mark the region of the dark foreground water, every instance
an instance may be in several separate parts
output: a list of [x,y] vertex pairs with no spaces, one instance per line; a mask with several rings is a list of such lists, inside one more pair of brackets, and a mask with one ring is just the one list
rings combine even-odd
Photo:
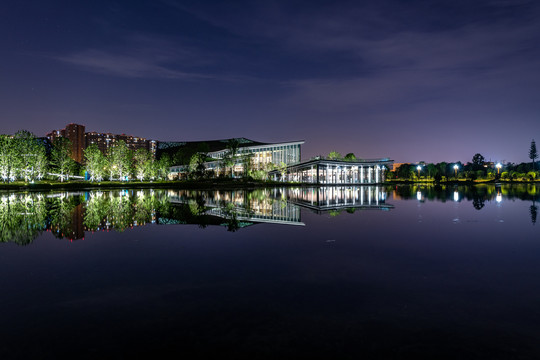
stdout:
[[313,358],[432,359],[540,359],[540,224],[536,224],[540,188],[536,186],[490,186],[466,188],[362,187],[214,192],[128,190],[107,192],[0,194],[0,359],[78,358],[154,358],[172,354],[176,358],[297,358],[305,354]]

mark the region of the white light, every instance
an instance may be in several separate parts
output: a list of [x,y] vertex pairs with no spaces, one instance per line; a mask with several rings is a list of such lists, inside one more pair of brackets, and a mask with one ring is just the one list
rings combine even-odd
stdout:
[[496,196],[496,202],[499,203],[502,201],[502,194],[500,193],[499,192]]
[[454,201],[457,201],[455,202],[459,201],[459,195],[458,191],[455,191],[454,194]]
[[502,166],[500,163],[497,163],[496,166],[499,170]]
[[417,191],[417,199],[419,202],[422,198],[422,195],[420,191]]

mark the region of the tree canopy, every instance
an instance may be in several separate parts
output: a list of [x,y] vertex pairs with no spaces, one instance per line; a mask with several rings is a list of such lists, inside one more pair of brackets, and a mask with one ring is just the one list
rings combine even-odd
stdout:
[[534,138],[531,142],[529,153],[529,157],[532,161],[532,164],[533,170],[534,172],[535,164],[535,159],[538,158],[538,154]]

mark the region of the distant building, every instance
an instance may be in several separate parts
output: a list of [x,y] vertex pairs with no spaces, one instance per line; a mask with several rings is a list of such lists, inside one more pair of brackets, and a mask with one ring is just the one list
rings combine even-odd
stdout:
[[144,138],[123,134],[102,133],[94,132],[87,132],[86,135],[86,142],[85,146],[87,147],[93,144],[96,144],[102,153],[107,154],[110,148],[120,141],[124,141],[129,148],[134,151],[141,148],[148,150],[155,155],[156,141],[153,140],[151,141]]
[[273,180],[317,184],[376,184],[385,182],[385,169],[390,168],[393,162],[390,158],[372,159],[359,159],[352,161],[325,159],[317,158],[300,163],[288,165],[286,169],[274,170],[270,171],[269,175]]
[[47,139],[53,144],[56,139],[60,137],[68,138],[72,145],[72,159],[80,163],[84,162],[84,149],[92,144],[96,144],[102,153],[107,154],[110,148],[115,145],[118,141],[123,140],[130,149],[135,151],[140,148],[148,150],[155,156],[157,148],[157,142],[154,140],[148,140],[144,138],[123,134],[119,134],[92,132],[85,132],[85,126],[71,123],[61,130],[54,130],[46,135]]
[[61,130],[54,130],[46,135],[53,145],[55,140],[60,137],[66,138],[70,140],[72,148],[71,149],[71,155],[72,159],[80,163],[83,161],[83,151],[85,147],[85,126],[77,124],[71,123]]
[[390,166],[390,171],[394,172],[402,165],[407,164],[409,163],[394,163],[388,166]]

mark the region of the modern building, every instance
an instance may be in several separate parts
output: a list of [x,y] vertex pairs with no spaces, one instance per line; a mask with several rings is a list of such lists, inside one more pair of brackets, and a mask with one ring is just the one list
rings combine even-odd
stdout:
[[375,184],[384,182],[384,173],[386,169],[389,169],[393,161],[387,158],[377,159],[359,159],[352,161],[324,159],[322,158],[316,158],[307,161],[287,166],[287,168],[280,171],[276,170],[269,172],[270,177],[277,181],[297,182],[301,183],[320,184]]
[[158,153],[166,152],[173,157],[176,152],[181,152],[185,153],[185,159],[184,164],[177,164],[170,168],[170,178],[182,177],[187,171],[187,167],[190,156],[201,150],[206,153],[208,157],[216,160],[206,162],[205,166],[208,171],[214,171],[216,174],[223,170],[223,160],[227,154],[231,152],[231,147],[235,148],[235,163],[232,168],[233,174],[239,174],[243,173],[243,160],[246,155],[250,155],[252,167],[255,169],[268,170],[269,164],[279,165],[282,163],[286,165],[294,164],[299,162],[301,158],[301,146],[304,142],[303,140],[277,143],[263,143],[244,138],[236,138],[232,139],[189,142],[159,142]]

